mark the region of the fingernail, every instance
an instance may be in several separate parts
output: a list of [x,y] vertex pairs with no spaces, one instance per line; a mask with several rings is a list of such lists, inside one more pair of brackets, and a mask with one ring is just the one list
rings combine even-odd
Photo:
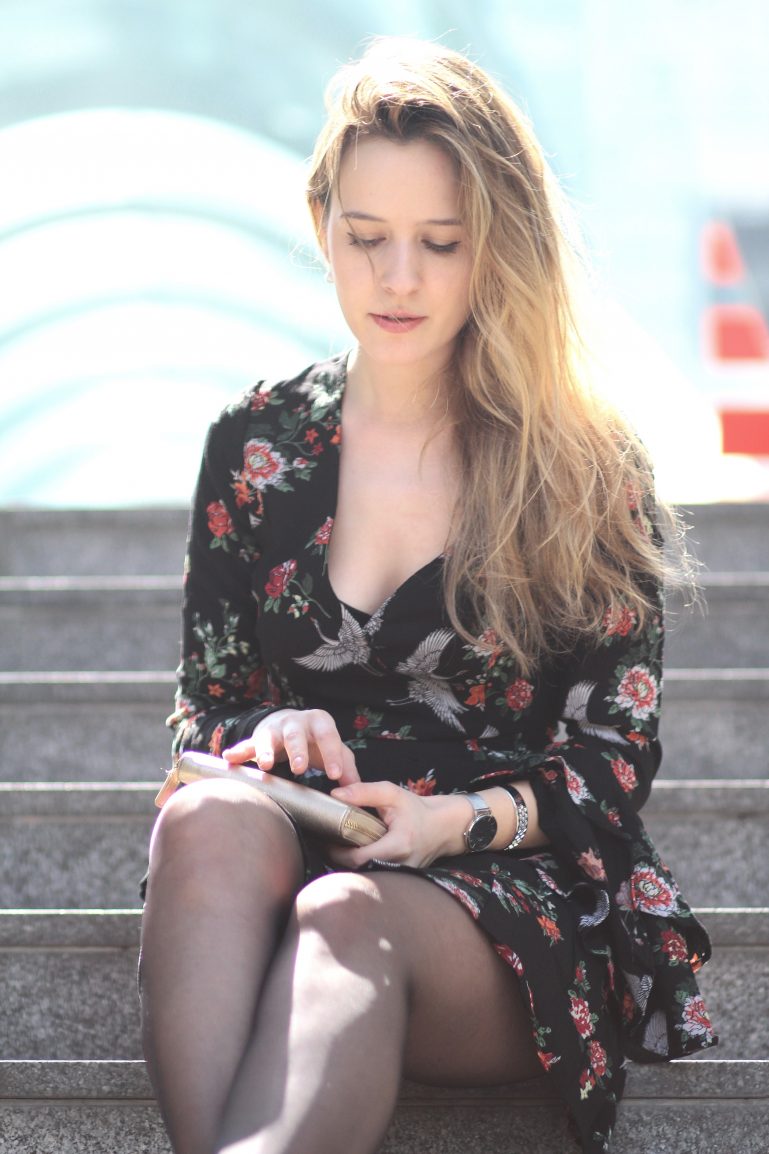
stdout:
[[341,771],[339,765],[330,765],[327,770],[327,774],[329,778],[335,779],[339,777]]

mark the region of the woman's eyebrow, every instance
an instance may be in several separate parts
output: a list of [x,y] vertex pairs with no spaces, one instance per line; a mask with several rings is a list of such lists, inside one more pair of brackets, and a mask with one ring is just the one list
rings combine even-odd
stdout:
[[[377,223],[386,223],[385,219],[364,212],[354,211],[346,211],[341,214],[342,219],[366,221]],[[444,218],[440,219],[430,219],[417,222],[420,225],[447,226],[461,226],[462,222],[457,218]]]

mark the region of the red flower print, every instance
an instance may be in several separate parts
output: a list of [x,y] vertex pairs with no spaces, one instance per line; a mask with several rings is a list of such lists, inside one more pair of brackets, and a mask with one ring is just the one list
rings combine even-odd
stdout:
[[593,880],[605,880],[607,876],[603,864],[602,859],[591,849],[584,852],[577,858],[577,865]]
[[655,710],[659,694],[659,688],[656,680],[646,667],[639,665],[627,670],[618,687],[618,693],[615,702],[621,709],[629,710],[633,718],[643,720],[647,719]]
[[361,731],[369,726],[369,720],[365,715],[361,714],[356,716],[353,722],[353,728],[359,731]]
[[255,412],[262,411],[268,404],[268,397],[262,393],[257,393],[252,397],[251,410]]
[[494,948],[499,955],[507,964],[511,966],[518,977],[523,977],[524,972],[522,963],[519,957],[508,945],[501,943],[494,943]]
[[335,427],[335,431],[331,438],[330,443],[333,445],[337,445],[341,443],[342,437],[341,431],[341,427],[342,426],[338,425]]
[[611,767],[614,774],[621,787],[626,793],[630,793],[636,788],[638,783],[636,774],[633,766],[621,757],[611,760]]
[[224,697],[225,689],[218,683],[209,684],[208,690],[209,696],[216,698]]
[[539,915],[536,919],[546,937],[553,942],[561,940],[562,935],[555,921],[543,915]]
[[262,694],[265,681],[265,670],[261,668],[251,672],[247,680],[244,696],[249,699],[257,698]]
[[518,678],[508,686],[504,696],[507,704],[510,709],[520,711],[525,709],[530,705],[533,698],[533,686],[528,682],[522,678]]
[[242,480],[236,480],[232,487],[235,494],[236,502],[238,509],[252,502],[252,497],[246,482]]
[[603,619],[603,625],[607,635],[624,637],[628,635],[635,626],[637,619],[636,614],[623,605],[618,609],[613,607],[607,610]]
[[607,1056],[605,1050],[598,1041],[593,1039],[588,1044],[588,1050],[589,1058],[592,1069],[597,1077],[601,1077],[606,1073],[607,1067]]
[[577,966],[575,970],[575,981],[577,984],[581,984],[585,982],[586,978],[586,971],[583,963],[581,961]]
[[589,791],[583,777],[569,766],[565,764],[565,780],[568,792],[573,801],[578,802],[585,800],[589,797]]
[[583,1099],[587,1098],[590,1092],[595,1085],[595,1078],[593,1074],[589,1069],[585,1069],[580,1077],[580,1097]]
[[221,745],[224,731],[224,727],[220,724],[213,732],[209,741],[209,752],[216,757],[220,756],[221,752]]
[[269,442],[259,439],[252,439],[245,444],[244,451],[244,460],[242,474],[244,478],[253,488],[260,490],[279,481],[286,469],[286,461],[280,454],[275,451]]
[[677,895],[675,889],[667,884],[665,880],[657,875],[651,867],[640,866],[635,868],[630,880],[630,900],[632,908],[646,913],[664,916],[675,911],[677,902]]
[[590,1036],[593,1032],[593,1025],[590,1012],[589,1005],[585,999],[572,996],[571,998],[570,1013],[575,1024],[578,1032],[583,1038]]
[[661,935],[662,945],[662,949],[672,962],[676,963],[688,961],[688,951],[686,942],[682,935],[672,929],[670,930],[663,930]]
[[317,531],[313,539],[314,543],[318,545],[325,545],[329,542],[333,525],[333,517],[328,516],[321,527]]
[[303,457],[298,457],[293,460],[292,465],[295,470],[299,470],[305,468],[308,464],[307,459]]
[[704,1003],[701,995],[692,995],[687,998],[683,1006],[682,1017],[683,1017],[682,1030],[691,1036],[703,1036],[708,1040],[712,1040],[713,1036],[712,1025],[705,1009]]
[[436,785],[435,778],[422,777],[414,781],[410,779],[407,782],[407,787],[411,792],[420,796],[429,796],[434,793]]
[[297,564],[296,560],[289,560],[273,568],[270,572],[268,581],[265,585],[265,590],[270,597],[275,598],[279,597],[284,593],[287,586],[297,569]]
[[447,878],[441,878],[440,884],[457,898],[461,905],[462,903],[474,919],[478,919],[480,912],[480,906],[472,896],[463,888]]
[[552,1053],[548,1052],[537,1051],[537,1056],[546,1073],[560,1058]]
[[627,1021],[631,1021],[635,1014],[636,1010],[636,1004],[631,992],[626,989],[624,993],[621,1011],[623,1020]]
[[220,538],[232,532],[233,528],[232,521],[226,507],[222,501],[211,502],[207,507],[208,527],[211,532],[216,538]]
[[479,684],[471,687],[469,695],[465,700],[465,704],[472,706],[478,706],[483,708],[485,704],[486,688],[485,684]]
[[317,430],[313,426],[306,431],[304,439],[309,445],[312,445],[318,440],[319,434]]

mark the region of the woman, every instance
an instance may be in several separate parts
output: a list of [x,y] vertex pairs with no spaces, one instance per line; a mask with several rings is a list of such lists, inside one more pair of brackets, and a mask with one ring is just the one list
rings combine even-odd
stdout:
[[175,748],[221,751],[233,766],[250,759],[380,813],[388,832],[369,847],[331,851],[305,842],[279,807],[238,782],[197,783],[174,795],[153,833],[142,954],[144,1032],[148,1065],[176,1152],[375,1152],[390,1119],[402,1077],[442,1084],[500,1084],[551,1071],[575,1121],[583,1151],[606,1150],[624,1079],[622,1061],[673,1058],[713,1043],[692,971],[710,954],[708,940],[653,849],[638,816],[658,766],[663,564],[646,459],[635,437],[591,396],[583,381],[569,285],[573,265],[554,187],[529,127],[483,72],[453,52],[420,43],[383,41],[340,76],[312,162],[308,195],[319,242],[357,347],[288,381],[257,386],[224,412],[209,434],[191,521]]

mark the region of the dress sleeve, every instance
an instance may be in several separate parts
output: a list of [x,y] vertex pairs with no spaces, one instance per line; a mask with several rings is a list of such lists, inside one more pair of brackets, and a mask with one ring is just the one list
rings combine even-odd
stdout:
[[[639,811],[648,797],[661,757],[658,730],[662,680],[663,610],[661,589],[650,590],[654,607],[640,630],[630,610],[619,605],[607,609],[600,644],[580,647],[563,667],[559,685],[560,715],[545,749],[530,751],[520,764],[487,774],[486,784],[523,777],[530,781],[537,800],[540,826],[550,843],[546,850],[572,869],[585,911],[579,922],[583,934],[606,922],[616,970],[616,984],[627,1055],[642,1062],[683,1056],[697,1047],[691,1016],[700,1013],[701,1001],[694,974],[712,953],[708,936],[688,905],[645,830]],[[708,1022],[706,1045],[715,1040]]]
[[190,517],[184,580],[181,657],[177,673],[178,684],[174,711],[166,723],[174,730],[173,751],[204,750],[218,755],[221,750],[248,736],[260,719],[280,706],[270,695],[268,676],[259,649],[256,628],[258,605],[252,589],[252,569],[259,557],[259,533],[261,504],[258,493],[247,492],[242,479],[249,400],[226,411],[209,429]]

